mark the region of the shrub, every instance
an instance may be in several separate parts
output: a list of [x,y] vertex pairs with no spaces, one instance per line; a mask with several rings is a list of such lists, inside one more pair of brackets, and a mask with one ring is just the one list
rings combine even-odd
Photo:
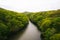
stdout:
[[58,34],[56,34],[50,37],[50,40],[60,40],[60,33]]
[[49,28],[52,26],[50,26],[51,24],[51,19],[47,18],[45,19],[43,19],[40,23],[39,21],[38,26],[41,26],[39,27],[43,33],[44,32]]
[[54,35],[56,33],[56,29],[52,28],[49,28],[44,32],[43,36],[44,34],[45,40],[49,40],[50,36]]
[[59,33],[60,31],[60,17],[57,17],[53,19],[52,23],[52,27],[54,27]]

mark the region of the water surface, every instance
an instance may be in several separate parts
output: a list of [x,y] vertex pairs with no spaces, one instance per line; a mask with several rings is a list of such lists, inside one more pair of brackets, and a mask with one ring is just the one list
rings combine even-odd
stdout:
[[19,34],[11,38],[10,40],[41,40],[40,36],[41,34],[39,30],[38,30],[36,26],[29,21],[29,24],[25,31],[24,31],[22,35]]

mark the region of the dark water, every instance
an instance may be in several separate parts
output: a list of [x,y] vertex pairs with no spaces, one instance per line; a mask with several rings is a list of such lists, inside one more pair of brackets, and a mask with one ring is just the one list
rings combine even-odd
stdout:
[[14,36],[9,39],[11,40],[41,40],[40,35],[41,33],[40,32],[36,27],[36,26],[29,21],[29,24],[25,31],[24,31],[22,35],[19,33],[19,34]]

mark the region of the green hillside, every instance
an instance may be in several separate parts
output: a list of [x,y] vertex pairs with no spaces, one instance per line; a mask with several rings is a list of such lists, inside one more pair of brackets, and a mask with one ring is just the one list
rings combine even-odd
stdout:
[[8,38],[7,36],[8,36],[12,33],[14,33],[18,31],[21,31],[26,28],[26,27],[28,23],[28,19],[26,15],[24,14],[12,11],[1,8],[0,9],[0,40],[4,40]]
[[60,40],[60,10],[53,10],[51,11],[47,11],[37,12],[29,14],[28,14],[31,22],[35,24],[36,26],[37,24],[37,28],[41,31],[41,34],[42,40]]

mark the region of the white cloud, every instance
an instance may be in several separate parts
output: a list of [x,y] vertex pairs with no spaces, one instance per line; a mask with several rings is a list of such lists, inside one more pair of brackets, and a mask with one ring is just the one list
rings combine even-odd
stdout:
[[60,0],[0,0],[0,7],[1,7],[12,10],[24,12],[22,11],[38,11],[51,10],[56,9],[60,9]]

